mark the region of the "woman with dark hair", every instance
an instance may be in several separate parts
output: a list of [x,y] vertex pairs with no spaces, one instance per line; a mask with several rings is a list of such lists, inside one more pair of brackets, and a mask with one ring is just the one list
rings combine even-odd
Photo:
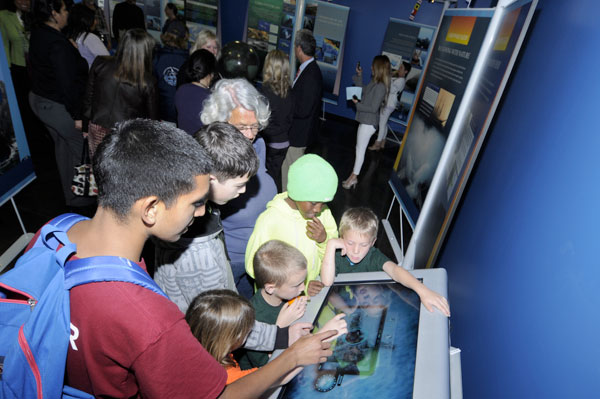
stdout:
[[89,198],[75,196],[71,190],[71,186],[75,166],[80,163],[84,143],[81,131],[81,106],[87,79],[88,65],[75,46],[61,31],[67,25],[68,13],[63,0],[35,0],[33,9],[35,24],[31,34],[29,58],[31,65],[31,89],[29,99],[32,110],[47,128],[55,144],[55,154],[65,200],[68,206],[86,206],[92,203]]
[[96,20],[96,24],[95,28],[93,32],[101,39],[103,43],[109,51],[112,49],[111,40],[107,22],[104,14],[104,10],[97,5],[97,0],[82,0],[82,4],[89,8],[94,12]]
[[92,156],[96,147],[107,132],[118,122],[139,117],[143,118],[154,119],[158,118],[156,82],[152,72],[152,51],[155,43],[153,38],[142,29],[133,29],[126,32],[120,40],[116,55],[112,57],[97,57],[91,68],[84,100],[84,122],[88,121],[88,132],[90,136],[90,149]]
[[294,107],[290,84],[290,68],[288,56],[280,50],[273,50],[266,55],[263,70],[263,84],[260,92],[268,99],[271,112],[271,117],[268,125],[261,133],[267,144],[266,163],[267,172],[273,177],[279,192],[282,192],[281,168],[289,146],[289,132],[292,123]]
[[216,60],[213,54],[209,50],[201,49],[194,52],[182,67],[180,75],[185,81],[191,83],[185,83],[178,88],[175,97],[175,104],[177,111],[177,119],[178,127],[183,130],[192,135],[200,129],[203,125],[200,119],[200,113],[202,112],[204,100],[210,95],[210,87],[216,68]]
[[168,29],[170,24],[177,19],[178,14],[178,10],[174,3],[167,3],[164,10],[166,18],[167,18],[165,23],[163,26],[161,33],[166,33]]
[[95,12],[83,4],[75,4],[69,13],[68,24],[66,32],[68,38],[75,42],[80,53],[86,60],[90,68],[96,56],[107,56],[109,53],[103,42],[96,34],[92,33],[96,28],[97,22]]

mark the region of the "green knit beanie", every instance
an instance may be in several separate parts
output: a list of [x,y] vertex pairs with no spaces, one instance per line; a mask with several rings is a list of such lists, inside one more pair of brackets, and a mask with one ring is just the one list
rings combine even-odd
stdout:
[[295,201],[328,202],[334,198],[338,185],[338,178],[336,173],[332,166],[325,160],[319,156],[314,154],[306,154],[294,162],[290,167],[288,173],[288,180],[287,191],[290,198]]

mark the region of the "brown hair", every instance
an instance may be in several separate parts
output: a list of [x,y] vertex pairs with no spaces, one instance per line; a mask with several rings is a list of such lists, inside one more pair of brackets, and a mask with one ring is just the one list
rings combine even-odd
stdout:
[[217,289],[204,292],[195,297],[188,308],[185,318],[190,327],[192,333],[213,358],[224,367],[230,367],[235,365],[229,355],[233,350],[242,345],[253,326],[255,317],[254,310],[249,301],[233,291],[224,289]]
[[255,277],[255,281],[258,288],[264,288],[265,284],[271,283],[278,287],[285,283],[290,274],[297,270],[307,270],[307,262],[305,257],[299,250],[284,242],[279,240],[270,240],[261,245],[256,252],[254,256],[253,262]]
[[146,87],[148,83],[152,78],[152,53],[155,43],[154,39],[144,29],[129,29],[120,40],[119,46],[116,55],[117,68],[115,72],[115,78],[120,81],[142,88]]
[[282,98],[286,98],[290,87],[290,69],[289,60],[286,54],[280,50],[272,50],[266,56],[263,69],[263,84],[267,86],[278,96]]
[[358,207],[356,208],[351,208],[345,211],[342,216],[339,225],[339,234],[342,239],[346,231],[353,230],[362,235],[371,237],[372,239],[376,238],[378,230],[378,218],[372,210],[364,207]]
[[391,66],[390,61],[388,57],[384,55],[379,55],[374,57],[372,64],[373,72],[373,81],[376,83],[383,83],[386,88],[386,94],[383,100],[384,104],[387,99],[390,90],[391,78]]

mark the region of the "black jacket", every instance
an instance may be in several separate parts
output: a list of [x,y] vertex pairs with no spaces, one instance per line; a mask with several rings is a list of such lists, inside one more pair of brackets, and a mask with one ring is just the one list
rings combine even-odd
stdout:
[[106,128],[112,128],[114,123],[134,118],[158,119],[158,108],[156,84],[155,78],[151,76],[144,89],[117,80],[114,76],[117,66],[115,57],[96,57],[90,71],[84,101],[84,127],[87,120]]
[[134,4],[130,4],[125,0],[115,6],[113,13],[113,18],[112,25],[113,35],[118,41],[120,37],[120,32],[136,28],[138,28],[146,30],[145,17],[142,9]]
[[81,119],[81,108],[82,100],[85,90],[88,71],[87,61],[83,58],[75,47],[61,32],[46,25],[33,28],[30,41],[29,56],[31,67],[31,90],[38,95],[64,105],[74,120]]
[[267,86],[263,85],[260,92],[268,99],[271,113],[268,126],[261,132],[261,136],[265,139],[266,143],[280,143],[288,141],[289,137],[289,132],[292,124],[294,108],[293,107],[293,96],[290,89],[286,98],[282,98],[277,95]]
[[289,134],[290,145],[296,147],[305,147],[313,143],[317,136],[318,124],[318,117],[320,109],[322,93],[322,76],[316,60],[309,63],[297,79],[292,90],[294,101],[294,110],[293,123]]

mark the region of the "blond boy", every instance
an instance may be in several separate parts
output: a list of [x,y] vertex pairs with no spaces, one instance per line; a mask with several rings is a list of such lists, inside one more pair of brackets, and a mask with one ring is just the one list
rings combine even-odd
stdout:
[[[299,250],[280,240],[269,240],[259,247],[254,256],[254,263],[255,279],[258,290],[250,301],[254,307],[256,320],[265,323],[274,324],[281,328],[285,328],[304,315],[307,303],[307,296],[301,296],[304,290],[307,271],[307,260]],[[265,365],[269,361],[270,352],[245,350],[239,360],[240,368],[244,370]],[[337,329],[339,335],[347,332],[346,322],[342,319],[345,315],[341,313],[332,318],[321,330]],[[296,298],[292,303],[287,302]]]
[[374,212],[367,208],[350,208],[342,216],[339,226],[339,234],[341,238],[333,238],[328,241],[322,266],[321,273],[322,283],[326,286],[332,285],[337,274],[342,273],[350,273],[380,271],[384,271],[395,281],[415,291],[419,296],[422,303],[430,312],[436,307],[447,316],[451,316],[447,299],[429,289],[415,278],[406,270],[393,262],[374,246],[378,229],[378,219]]
[[[283,329],[304,315],[307,297],[301,296],[291,304],[287,304],[288,301],[299,296],[304,291],[307,272],[307,264],[306,259],[300,251],[285,242],[278,240],[269,240],[259,247],[254,256],[254,264],[255,280],[258,290],[250,300],[254,308],[256,320],[265,323],[274,324]],[[255,367],[260,367],[267,363],[269,358],[269,352],[246,350],[239,362],[243,370]]]

